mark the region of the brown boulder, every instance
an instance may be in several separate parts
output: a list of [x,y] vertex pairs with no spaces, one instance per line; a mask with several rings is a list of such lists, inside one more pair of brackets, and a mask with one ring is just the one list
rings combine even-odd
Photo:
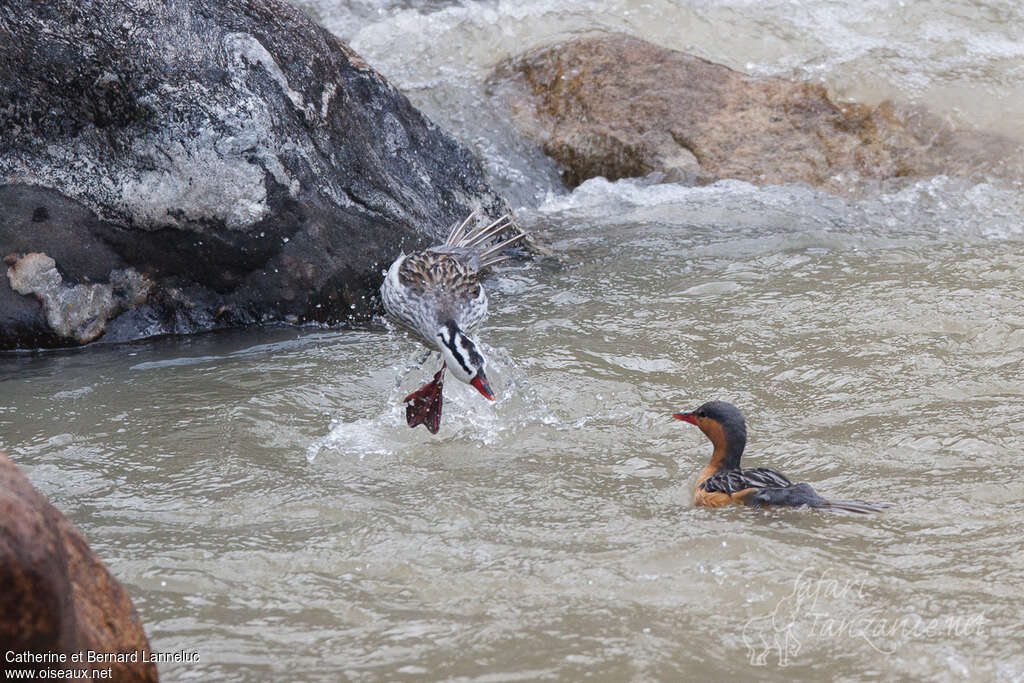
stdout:
[[73,662],[71,657],[81,652],[136,654],[137,659],[149,658],[149,644],[135,609],[123,588],[91,551],[81,534],[33,487],[6,455],[0,452],[0,616],[0,649],[15,655],[26,653],[64,655],[64,662],[9,662],[5,653],[0,669],[71,670],[112,668],[110,679],[118,681],[157,681],[157,669],[152,662],[101,663]]
[[491,79],[491,89],[503,102],[520,130],[534,139],[562,166],[564,180],[570,188],[595,175],[615,179],[663,171],[695,184],[729,177],[759,184],[801,182],[835,191],[849,190],[865,182],[938,175],[1019,175],[1022,165],[1021,147],[996,136],[955,131],[928,113],[885,103],[876,107],[833,103],[822,86],[776,78],[748,76],[720,65],[621,34],[581,37],[514,57],[499,65]]

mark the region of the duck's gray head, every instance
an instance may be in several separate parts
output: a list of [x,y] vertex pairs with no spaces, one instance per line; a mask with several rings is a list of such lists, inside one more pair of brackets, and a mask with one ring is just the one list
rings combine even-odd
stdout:
[[738,467],[740,457],[745,447],[747,437],[745,419],[741,411],[731,403],[716,400],[705,403],[692,412],[675,413],[674,417],[699,427],[714,445],[716,452],[721,449],[728,465]]

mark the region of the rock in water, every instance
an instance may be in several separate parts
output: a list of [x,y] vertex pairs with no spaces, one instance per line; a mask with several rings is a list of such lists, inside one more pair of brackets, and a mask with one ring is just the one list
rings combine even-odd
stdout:
[[277,0],[184,0],[170,3],[139,0],[5,0],[0,6],[0,253],[0,349],[78,345],[99,338],[118,340],[263,322],[334,322],[371,311],[382,270],[398,253],[432,243],[476,206],[497,217],[506,203],[487,186],[478,159],[433,124],[355,53],[292,6]]
[[[12,661],[5,657],[0,665],[2,669],[112,669],[112,680],[130,682],[157,681],[156,664],[140,661],[151,658],[148,641],[133,605],[118,581],[112,577],[81,536],[61,513],[36,491],[7,456],[0,452],[0,618],[0,644],[7,653],[66,654],[65,663]],[[78,652],[90,652],[113,654],[123,653],[138,660],[118,663],[73,663],[70,658]]]
[[590,177],[603,176],[611,180],[659,171],[693,185],[730,177],[758,184],[798,182],[840,192],[889,181],[942,174],[981,177],[991,174],[1018,179],[1022,166],[1021,146],[995,136],[954,130],[927,112],[885,104],[873,107],[851,103],[835,104],[821,86],[776,78],[747,76],[721,65],[624,35],[584,36],[514,57],[499,65],[491,79],[491,89],[512,114],[515,125],[561,165],[564,182],[572,188]]

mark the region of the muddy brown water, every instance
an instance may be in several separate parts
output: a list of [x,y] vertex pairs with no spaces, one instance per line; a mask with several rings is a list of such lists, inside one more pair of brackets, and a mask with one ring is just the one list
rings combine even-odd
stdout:
[[[489,280],[493,313],[479,337],[488,347],[498,402],[489,405],[470,388],[451,382],[440,434],[405,428],[397,398],[434,370],[405,371],[416,344],[383,326],[357,331],[283,329],[230,333],[2,359],[2,444],[41,490],[79,526],[134,598],[157,651],[198,651],[200,662],[161,665],[167,680],[507,679],[663,679],[737,676],[764,679],[909,677],[1006,679],[1021,675],[1022,553],[1017,537],[1024,520],[1024,484],[1017,475],[1024,438],[1024,260],[1021,234],[951,210],[949,232],[936,231],[926,193],[887,202],[837,200],[800,188],[755,188],[737,183],[695,189],[596,181],[523,217],[550,238],[566,262],[511,264]],[[691,508],[693,479],[711,450],[697,430],[669,416],[711,398],[726,398],[746,410],[750,435],[747,464],[774,466],[829,496],[893,502],[894,508],[872,517]]]

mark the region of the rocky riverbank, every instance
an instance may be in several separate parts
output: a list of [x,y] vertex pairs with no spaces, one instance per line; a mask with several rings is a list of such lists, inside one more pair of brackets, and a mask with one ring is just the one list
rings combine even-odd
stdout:
[[402,250],[426,244],[475,207],[497,216],[506,203],[488,187],[477,158],[427,119],[358,55],[291,5],[277,0],[189,0],[168,5],[131,0],[40,3],[16,0],[0,6],[0,119],[0,249],[5,277],[0,277],[0,349],[72,346],[102,338],[113,341],[266,322],[336,322],[372,312],[381,269]]
[[943,174],[979,178],[991,175],[1020,179],[1024,161],[1020,146],[998,136],[955,130],[928,112],[885,103],[878,106],[834,102],[822,86],[776,78],[749,76],[717,64],[623,34],[600,34],[576,38],[522,54],[500,63],[490,81],[491,92],[507,107],[520,131],[537,142],[561,166],[564,182],[571,188],[596,175],[612,179],[642,176],[658,170],[686,184],[703,184],[730,177],[761,185],[797,182],[837,192]]

